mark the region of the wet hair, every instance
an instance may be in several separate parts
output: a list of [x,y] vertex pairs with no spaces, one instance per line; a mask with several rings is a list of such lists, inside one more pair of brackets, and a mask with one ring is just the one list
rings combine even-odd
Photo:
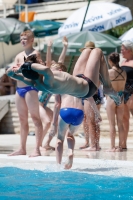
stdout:
[[27,30],[23,32],[20,34],[20,38],[22,36],[26,36],[32,38],[34,38],[34,34],[31,30]]
[[41,58],[38,54],[33,54],[31,55],[26,58],[24,56],[24,62],[28,62],[37,63],[44,65],[44,63]]
[[[38,54],[33,54],[31,55],[26,58],[24,56],[24,62],[28,62],[37,63],[44,65],[46,64],[43,62]],[[61,63],[56,63],[55,61],[55,67],[58,71],[60,69],[65,72],[67,71],[67,69],[65,65]]]
[[121,67],[119,65],[120,57],[118,53],[114,52],[112,53],[108,56],[108,58],[117,68]]
[[133,42],[129,40],[126,41],[123,41],[122,44],[125,48],[132,51],[133,54]]
[[61,63],[57,63],[57,65],[59,68],[60,69],[65,72],[67,72],[67,69],[65,65]]
[[57,70],[61,69],[60,70],[62,71],[67,72],[67,69],[65,65],[60,62],[58,62],[58,63],[53,60],[52,63],[54,63],[54,68]]

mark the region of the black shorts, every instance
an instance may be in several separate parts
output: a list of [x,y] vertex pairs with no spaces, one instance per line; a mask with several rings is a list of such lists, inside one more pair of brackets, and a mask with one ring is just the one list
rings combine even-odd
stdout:
[[87,77],[84,76],[84,74],[80,74],[76,75],[77,77],[82,78],[88,82],[89,88],[89,92],[83,97],[80,98],[86,99],[94,95],[97,90],[97,88],[93,82]]

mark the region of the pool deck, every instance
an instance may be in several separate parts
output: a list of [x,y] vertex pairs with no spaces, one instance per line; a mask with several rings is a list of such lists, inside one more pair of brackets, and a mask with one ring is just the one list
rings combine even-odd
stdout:
[[[83,151],[78,148],[84,143],[84,138],[81,138],[78,136],[75,137],[76,141],[74,155],[74,162],[72,170],[76,171],[80,171],[88,173],[103,175],[126,176],[133,177],[133,150],[133,138],[128,138],[128,150],[123,152],[105,152],[109,147],[110,140],[106,137],[102,137],[100,141],[101,151],[93,152]],[[28,157],[33,150],[35,145],[35,136],[28,136],[27,141],[27,155],[21,156],[8,156],[8,154],[15,150],[19,147],[20,136],[16,134],[12,135],[8,135],[0,135],[0,167],[16,167],[33,170],[34,169],[47,171],[59,171],[59,168],[63,170],[63,166],[67,158],[67,144],[65,139],[64,146],[63,161],[60,167],[56,165],[55,151],[44,153],[46,152],[42,152],[42,156],[32,158]],[[56,141],[55,136],[50,144],[54,146]]]

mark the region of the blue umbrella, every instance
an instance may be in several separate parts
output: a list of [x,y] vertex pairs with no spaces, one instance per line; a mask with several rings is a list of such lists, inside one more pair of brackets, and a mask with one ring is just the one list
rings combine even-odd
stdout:
[[29,24],[31,28],[34,33],[35,37],[41,38],[42,37],[54,35],[58,34],[58,30],[62,25],[62,23],[61,22],[57,22],[49,20],[38,20],[34,21],[29,23]]

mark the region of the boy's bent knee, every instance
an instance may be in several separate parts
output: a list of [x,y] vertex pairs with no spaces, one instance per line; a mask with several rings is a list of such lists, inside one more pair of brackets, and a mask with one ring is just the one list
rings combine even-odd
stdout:
[[57,141],[64,142],[65,135],[60,134],[58,133],[57,139],[59,140]]
[[35,126],[42,126],[42,123],[40,118],[39,117],[37,118],[38,117],[33,117],[31,116],[32,119]]

